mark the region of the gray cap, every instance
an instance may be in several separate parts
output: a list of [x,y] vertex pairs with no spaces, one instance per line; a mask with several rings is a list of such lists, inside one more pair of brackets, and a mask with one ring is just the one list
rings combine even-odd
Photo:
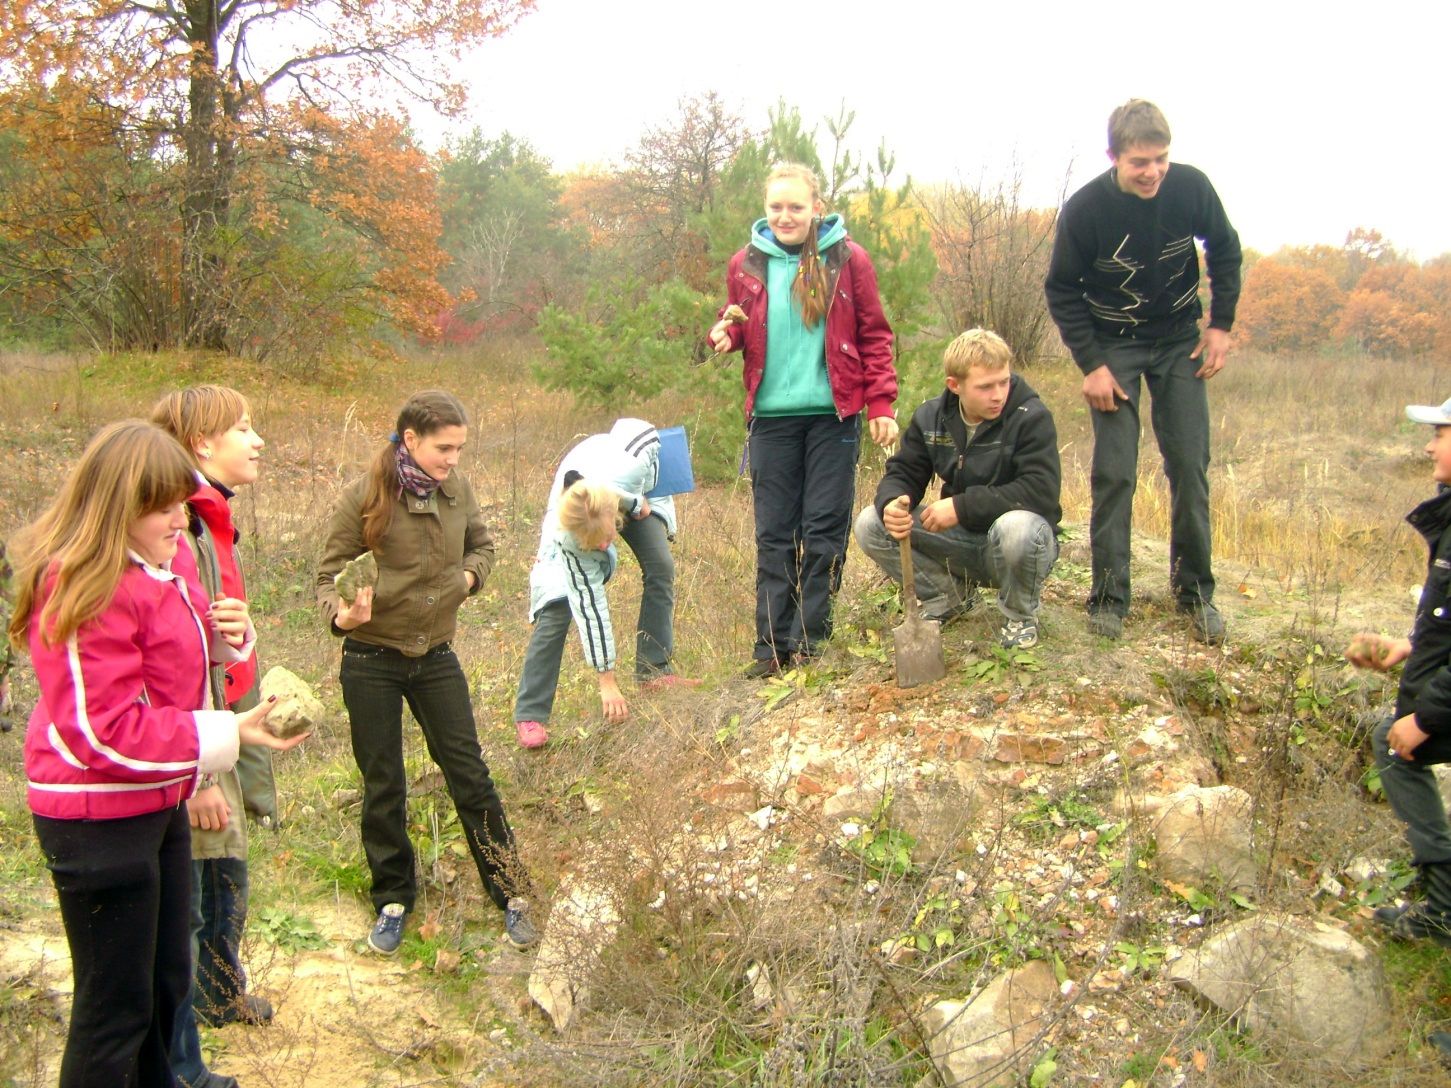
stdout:
[[1451,398],[1439,406],[1408,405],[1406,409],[1406,415],[1413,422],[1438,426],[1451,426]]

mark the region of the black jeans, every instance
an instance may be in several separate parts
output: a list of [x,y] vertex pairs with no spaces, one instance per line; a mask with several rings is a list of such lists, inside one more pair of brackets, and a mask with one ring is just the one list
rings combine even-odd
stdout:
[[523,893],[525,882],[503,807],[481,752],[466,679],[452,649],[445,643],[416,658],[350,638],[344,640],[340,679],[349,719],[354,757],[363,778],[362,837],[372,879],[371,897],[375,910],[396,902],[413,911],[416,898],[415,860],[407,824],[407,786],[402,747],[402,707],[405,700],[423,732],[429,754],[442,771],[486,893],[501,911],[512,894]]
[[840,420],[833,415],[758,417],[751,421],[749,449],[757,554],[757,599],[755,659],[786,659],[791,653],[811,653],[831,634],[831,603],[839,586],[854,514],[856,468],[859,452],[859,418]]
[[159,812],[114,820],[67,820],[33,816],[36,833],[56,888],[72,959],[74,992],[68,1036],[59,1079],[60,1088],[177,1088],[168,1058],[176,1020],[191,987],[190,925],[191,846],[186,808],[179,806]]
[[1128,397],[1112,412],[1091,411],[1095,439],[1091,478],[1092,505],[1090,531],[1093,572],[1088,610],[1125,615],[1129,610],[1132,507],[1136,484],[1141,420],[1140,405],[1142,386],[1148,384],[1153,426],[1171,496],[1170,581],[1176,601],[1182,608],[1212,601],[1216,585],[1211,570],[1211,532],[1208,484],[1210,441],[1206,381],[1194,376],[1203,361],[1189,358],[1199,339],[1197,327],[1184,334],[1155,341],[1100,338],[1100,355]]

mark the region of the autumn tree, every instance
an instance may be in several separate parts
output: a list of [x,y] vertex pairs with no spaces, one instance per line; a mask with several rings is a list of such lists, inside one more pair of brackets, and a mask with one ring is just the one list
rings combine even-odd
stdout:
[[935,189],[924,201],[939,269],[936,298],[949,329],[988,328],[1000,334],[1023,362],[1035,361],[1047,350],[1051,326],[1042,289],[1050,258],[1056,214],[1053,210],[1035,209],[1024,205],[1021,176],[1017,173],[1001,183],[951,184]]
[[[452,72],[463,51],[508,29],[533,0],[355,0],[344,7],[322,0],[187,0],[159,5],[133,0],[13,0],[0,19],[0,91],[35,108],[18,119],[32,129],[44,126],[48,111],[59,110],[65,124],[86,112],[104,111],[115,126],[115,143],[146,146],[149,157],[177,189],[173,276],[179,287],[178,341],[215,347],[227,346],[237,246],[248,225],[238,217],[237,197],[271,168],[284,169],[300,157],[313,163],[325,161],[337,129],[308,123],[322,113],[338,121],[378,115],[373,107],[380,84],[449,112],[462,104],[462,89]],[[371,201],[361,198],[336,223],[352,218]],[[250,162],[257,170],[244,180]]]
[[1316,348],[1330,341],[1345,302],[1346,294],[1323,263],[1286,263],[1275,257],[1261,258],[1246,272],[1235,324],[1236,336],[1246,345],[1269,351],[1303,351]]

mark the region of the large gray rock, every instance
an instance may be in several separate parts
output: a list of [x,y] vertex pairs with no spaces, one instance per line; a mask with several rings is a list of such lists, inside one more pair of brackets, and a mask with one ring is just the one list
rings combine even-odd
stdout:
[[1329,1064],[1363,1070],[1403,1043],[1392,1029],[1389,990],[1379,958],[1347,934],[1326,924],[1285,915],[1255,915],[1235,923],[1205,940],[1196,951],[1173,964],[1168,975],[1179,984],[1192,989],[1273,1046],[1324,1059]]
[[313,730],[324,720],[324,708],[305,681],[284,667],[274,666],[264,675],[260,687],[260,694],[263,701],[275,695],[278,703],[269,713],[265,723],[268,730],[278,737],[284,739]]
[[613,894],[606,888],[583,877],[567,878],[551,910],[549,919],[528,984],[528,994],[549,1016],[557,1032],[566,1031],[588,999],[590,978],[598,967],[601,953],[614,938],[622,917]]
[[1256,867],[1252,851],[1252,799],[1244,791],[1232,786],[1189,787],[1171,795],[1154,825],[1154,835],[1157,849],[1155,863],[1162,879],[1197,886],[1208,884],[1232,891],[1249,891],[1255,883]]
[[[1027,1073],[1038,1053],[1030,1045],[1043,1027],[1043,1013],[1058,991],[1053,969],[1044,961],[1039,960],[1000,975],[967,1001],[940,1000],[923,1015],[923,1028],[927,1037],[930,1056],[943,1083],[954,1088],[988,1088],[1018,1084]],[[937,1084],[936,1078],[928,1077],[924,1083]]]

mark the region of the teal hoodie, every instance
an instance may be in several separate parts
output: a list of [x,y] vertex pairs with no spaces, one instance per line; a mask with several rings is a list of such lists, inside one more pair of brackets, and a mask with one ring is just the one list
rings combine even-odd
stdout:
[[[759,219],[752,228],[750,244],[766,255],[767,333],[764,369],[752,412],[759,417],[834,414],[836,410],[825,361],[825,319],[809,330],[804,324],[791,290],[799,271],[800,257],[781,248],[765,219]],[[828,248],[847,238],[844,223],[838,214],[828,215],[818,227],[818,252],[823,256]]]

